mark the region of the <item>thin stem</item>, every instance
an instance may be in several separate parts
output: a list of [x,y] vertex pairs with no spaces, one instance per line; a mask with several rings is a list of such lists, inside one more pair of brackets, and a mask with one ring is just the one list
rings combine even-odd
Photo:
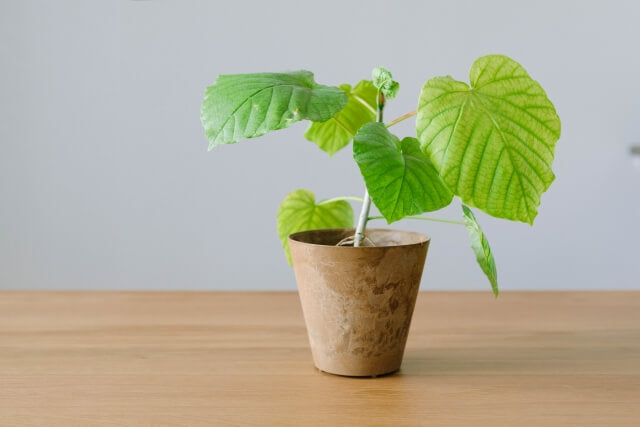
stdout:
[[361,210],[355,234],[354,239],[353,247],[359,247],[361,242],[364,238],[364,234],[368,218],[371,202],[371,200],[368,191],[365,189],[364,199]]
[[383,111],[385,104],[386,100],[384,95],[382,92],[378,92],[377,103],[377,109],[376,122],[382,123],[383,121]]
[[[438,218],[419,216],[408,216],[403,219],[411,219],[431,221],[438,222],[454,224],[461,225],[466,225],[465,222]],[[367,218],[369,220],[384,219],[384,217],[382,216],[372,216]]]
[[331,203],[336,201],[349,200],[361,202],[364,202],[363,198],[358,197],[354,196],[340,196],[342,197],[337,197],[324,200],[318,202],[318,205]]
[[393,120],[387,124],[386,125],[387,128],[392,126],[405,120],[417,114],[417,110],[415,110],[411,112],[403,115]]
[[[353,247],[359,247],[364,238],[366,226],[368,221],[371,203],[371,199],[367,190],[365,187],[365,192],[363,198],[363,202],[358,222],[355,233]],[[383,123],[383,111],[386,100],[384,95],[378,90],[376,98],[377,107],[376,122]]]

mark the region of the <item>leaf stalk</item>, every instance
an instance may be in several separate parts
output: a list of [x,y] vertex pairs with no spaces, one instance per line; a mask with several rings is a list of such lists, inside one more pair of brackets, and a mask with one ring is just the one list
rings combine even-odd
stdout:
[[336,197],[328,199],[323,200],[318,202],[318,205],[327,204],[338,201],[345,201],[349,200],[353,201],[364,202],[363,198],[355,196],[339,196],[341,197]]
[[[408,216],[402,219],[409,219],[422,220],[438,222],[454,224],[461,225],[465,225],[465,222],[453,220],[437,218],[421,216]],[[385,219],[383,216],[370,216],[372,217],[368,217],[368,220]]]
[[386,124],[387,129],[388,128],[409,118],[416,115],[417,114],[417,110],[413,110],[415,111],[410,112],[399,117]]

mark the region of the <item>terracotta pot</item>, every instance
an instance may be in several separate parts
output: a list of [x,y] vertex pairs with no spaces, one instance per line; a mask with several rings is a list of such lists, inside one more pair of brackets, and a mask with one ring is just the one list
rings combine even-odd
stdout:
[[288,236],[292,259],[314,362],[317,368],[328,373],[350,376],[376,376],[393,372],[400,368],[429,243],[430,238],[420,233],[381,229],[367,229],[366,236],[375,243],[376,247],[355,247],[335,246],[340,240],[354,234],[354,229],[326,229],[301,232]]

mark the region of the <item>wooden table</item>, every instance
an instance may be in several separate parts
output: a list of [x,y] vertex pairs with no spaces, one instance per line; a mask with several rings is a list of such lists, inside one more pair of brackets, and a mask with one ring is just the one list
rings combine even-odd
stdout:
[[504,292],[496,301],[489,292],[432,292],[420,293],[401,372],[376,379],[355,379],[320,373],[313,367],[297,293],[197,292],[0,292],[0,425],[86,425],[323,425],[465,425],[599,425],[640,425],[640,292]]

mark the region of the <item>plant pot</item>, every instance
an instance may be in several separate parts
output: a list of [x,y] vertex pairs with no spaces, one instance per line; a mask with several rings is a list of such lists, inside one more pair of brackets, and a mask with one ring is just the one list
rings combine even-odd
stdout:
[[376,246],[355,247],[335,246],[339,241],[354,234],[354,229],[325,229],[295,233],[289,236],[292,259],[315,366],[322,371],[344,376],[377,376],[397,371],[400,367],[430,240],[428,236],[419,233],[382,229],[367,229],[366,235]]

